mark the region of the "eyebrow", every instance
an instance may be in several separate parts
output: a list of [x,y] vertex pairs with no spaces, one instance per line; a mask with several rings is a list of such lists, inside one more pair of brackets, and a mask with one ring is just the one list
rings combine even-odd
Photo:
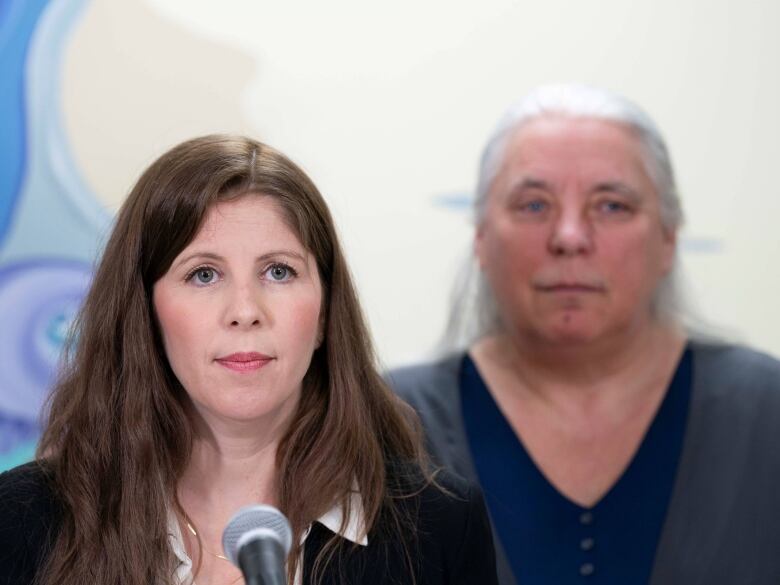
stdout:
[[[604,192],[610,192],[618,194],[637,201],[642,198],[639,192],[625,183],[616,180],[614,181],[606,181],[598,183],[591,189],[591,193]],[[510,193],[514,193],[521,192],[527,189],[538,189],[551,191],[552,189],[549,183],[541,179],[533,177],[525,177],[510,188]]]
[[532,177],[526,177],[513,185],[510,189],[510,193],[519,192],[528,189],[533,189],[550,190],[550,186],[546,181]]
[[[291,257],[299,260],[306,264],[306,258],[301,254],[292,250],[280,249],[282,250],[273,250],[255,258],[255,262],[260,263],[276,257],[283,256]],[[225,261],[224,257],[218,254],[211,252],[195,252],[177,261],[173,264],[172,268],[177,268],[187,263],[196,258],[204,259],[208,259],[216,261]]]
[[640,201],[642,198],[639,192],[635,189],[620,181],[608,181],[596,184],[592,190],[593,193],[602,192],[609,192],[618,194],[626,197],[634,201]]

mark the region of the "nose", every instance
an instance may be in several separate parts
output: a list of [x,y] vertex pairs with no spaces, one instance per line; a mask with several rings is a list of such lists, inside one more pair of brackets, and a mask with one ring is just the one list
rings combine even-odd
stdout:
[[233,293],[227,300],[225,321],[231,328],[240,329],[259,327],[268,322],[268,314],[267,309],[263,300],[262,293],[257,287],[250,284],[243,284],[235,287]]
[[593,227],[587,217],[578,209],[572,208],[567,209],[563,208],[560,212],[553,225],[549,241],[549,249],[552,254],[558,256],[572,256],[591,253],[593,246]]

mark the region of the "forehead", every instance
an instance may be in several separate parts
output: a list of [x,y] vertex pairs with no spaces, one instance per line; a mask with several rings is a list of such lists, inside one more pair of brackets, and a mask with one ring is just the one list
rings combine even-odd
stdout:
[[586,181],[620,180],[653,184],[645,167],[641,143],[629,128],[619,123],[601,120],[550,115],[535,119],[522,125],[509,136],[503,162],[497,175],[543,175],[538,178],[549,180],[565,180],[569,178],[576,178]]
[[215,242],[253,239],[257,241],[272,240],[301,246],[298,236],[291,227],[283,208],[272,196],[251,193],[232,200],[217,202],[209,207],[203,219],[201,226],[190,245],[202,242]]

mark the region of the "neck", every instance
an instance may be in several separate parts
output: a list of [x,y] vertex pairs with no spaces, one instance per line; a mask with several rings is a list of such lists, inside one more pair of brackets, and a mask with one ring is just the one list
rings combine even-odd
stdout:
[[276,456],[278,441],[255,441],[244,438],[224,437],[198,437],[194,442],[190,462],[180,484],[196,494],[202,499],[219,501],[230,500],[247,500],[246,503],[264,502],[272,504],[276,504]]
[[222,554],[221,536],[225,526],[238,509],[251,504],[262,503],[278,506],[276,455],[281,434],[257,432],[270,426],[257,423],[250,424],[207,424],[201,417],[195,416],[194,438],[190,460],[177,486],[178,505],[183,509],[179,515],[179,524],[184,545],[195,566],[198,579],[208,582],[236,583],[241,577]]
[[263,503],[278,506],[278,476],[276,464],[277,449],[286,425],[261,423],[257,421],[236,423],[232,422],[207,420],[195,415],[193,447],[189,462],[178,484],[179,501],[189,515],[198,523],[223,526],[236,510],[248,504]]
[[654,377],[654,372],[664,375],[668,363],[672,369],[684,346],[685,338],[678,328],[650,321],[644,326],[613,338],[576,344],[552,343],[505,334],[499,334],[481,339],[472,347],[471,352],[478,365],[496,369],[519,382],[518,386],[547,402],[609,400],[612,392],[621,400],[632,398],[624,389],[632,386],[639,391],[643,381]]

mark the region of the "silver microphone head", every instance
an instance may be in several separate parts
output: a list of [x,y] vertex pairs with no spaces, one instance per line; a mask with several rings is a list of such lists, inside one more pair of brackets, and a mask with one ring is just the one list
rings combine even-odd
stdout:
[[283,548],[285,557],[289,553],[292,542],[292,533],[289,523],[284,515],[274,507],[267,505],[257,504],[244,507],[239,510],[232,516],[224,530],[222,541],[224,552],[231,562],[238,567],[238,553],[242,546],[247,542],[256,538],[275,538]]

